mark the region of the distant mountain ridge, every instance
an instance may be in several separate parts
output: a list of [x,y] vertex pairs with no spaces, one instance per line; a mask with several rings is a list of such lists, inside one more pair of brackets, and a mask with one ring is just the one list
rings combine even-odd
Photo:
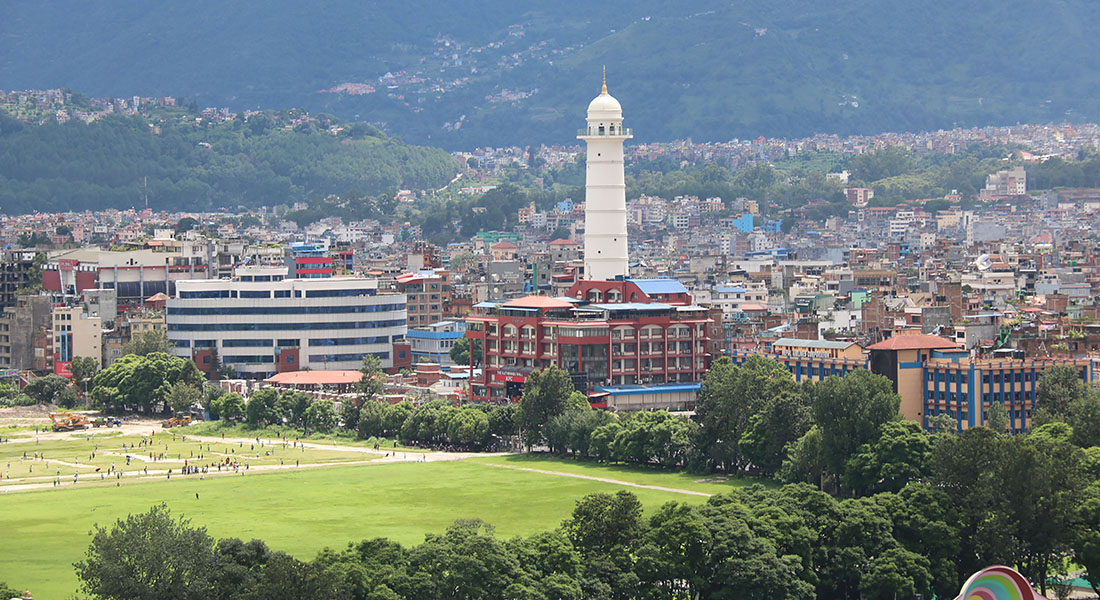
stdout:
[[842,134],[1100,118],[1100,4],[1086,0],[978,0],[971,2],[879,0],[667,3],[655,1],[520,3],[501,0],[461,3],[424,0],[397,3],[336,0],[324,3],[246,0],[151,3],[132,0],[104,3],[63,0],[46,3],[12,3],[0,20],[0,89],[68,87],[96,95],[180,96],[207,106],[282,108],[296,106],[378,124],[406,141],[449,148],[571,142],[589,99],[598,92],[600,65],[608,65],[610,90],[620,99],[637,141],[691,138],[709,142],[759,136],[800,137],[820,132]]

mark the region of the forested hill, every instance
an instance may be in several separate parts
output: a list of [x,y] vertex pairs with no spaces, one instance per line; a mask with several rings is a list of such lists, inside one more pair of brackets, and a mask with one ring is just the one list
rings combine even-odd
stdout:
[[335,129],[333,124],[313,119],[287,130],[268,113],[222,123],[190,124],[186,118],[151,121],[139,116],[112,115],[87,124],[75,119],[61,125],[51,120],[42,125],[26,124],[0,111],[0,212],[14,214],[30,212],[142,207],[147,186],[149,205],[153,209],[196,210],[287,204],[312,196],[336,194],[346,197],[392,196],[395,189],[444,186],[458,170],[450,154],[438,149],[408,145],[362,123]]
[[589,99],[598,91],[600,66],[607,63],[611,92],[621,99],[637,140],[692,139],[709,142],[760,136],[798,137],[823,132],[842,134],[1100,118],[1100,4],[1090,0],[931,0],[917,4],[901,0],[841,0],[823,3],[787,0],[765,2],[628,0],[538,3],[486,0],[473,4],[426,0],[401,2],[254,0],[172,2],[61,0],[9,3],[0,22],[0,87],[15,89],[74,88],[96,96],[183,96],[204,106],[303,108],[374,123],[403,139],[450,149],[570,141]]

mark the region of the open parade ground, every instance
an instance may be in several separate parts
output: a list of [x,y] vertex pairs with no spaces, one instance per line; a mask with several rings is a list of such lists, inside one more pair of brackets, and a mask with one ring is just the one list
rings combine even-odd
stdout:
[[83,557],[94,525],[110,526],[115,520],[162,503],[218,537],[260,538],[274,548],[308,559],[324,547],[342,548],[346,543],[372,537],[387,537],[405,544],[418,544],[427,533],[441,532],[457,518],[480,518],[494,525],[500,537],[526,534],[558,526],[584,494],[630,489],[650,509],[670,501],[696,503],[744,482],[701,479],[687,474],[623,467],[614,467],[535,456],[418,452],[318,442],[297,443],[293,440],[241,438],[186,434],[187,428],[168,430],[148,424],[35,436],[33,429],[3,433],[0,445],[0,526],[5,542],[5,558],[0,564],[0,581],[30,589],[39,598],[65,598],[78,586],[71,564]]

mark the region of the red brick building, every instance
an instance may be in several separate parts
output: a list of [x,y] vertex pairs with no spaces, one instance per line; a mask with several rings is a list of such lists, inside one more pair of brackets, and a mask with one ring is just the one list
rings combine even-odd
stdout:
[[467,320],[467,338],[482,340],[483,354],[482,371],[470,381],[473,401],[517,400],[529,373],[553,365],[569,371],[578,390],[601,393],[625,387],[696,384],[702,380],[709,362],[707,328],[711,321],[707,309],[691,304],[691,297],[679,281],[662,279],[640,280],[629,279],[618,281],[579,281],[563,297],[529,296],[500,303],[488,302],[475,305]]

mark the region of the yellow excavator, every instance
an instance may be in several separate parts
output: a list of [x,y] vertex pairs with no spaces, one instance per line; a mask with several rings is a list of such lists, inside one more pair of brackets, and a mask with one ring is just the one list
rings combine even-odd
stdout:
[[50,413],[49,416],[52,422],[52,427],[53,431],[73,431],[79,429],[85,429],[91,424],[87,417],[70,413]]
[[191,424],[191,416],[184,416],[182,417],[173,417],[166,420],[161,423],[164,428],[169,428],[179,426],[185,426]]

